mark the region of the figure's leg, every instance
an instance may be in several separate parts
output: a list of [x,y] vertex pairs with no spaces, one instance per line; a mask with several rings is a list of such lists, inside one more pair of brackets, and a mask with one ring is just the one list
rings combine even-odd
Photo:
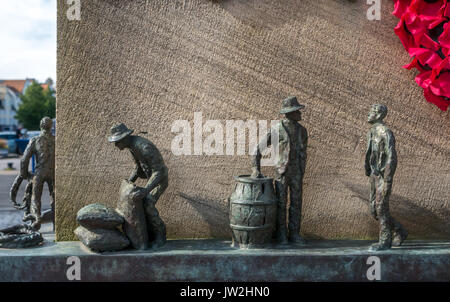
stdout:
[[[395,246],[400,246],[407,237],[408,236],[408,232],[403,226],[403,225],[396,220],[389,214],[391,227],[392,227],[391,231],[392,235],[392,245]],[[392,182],[388,183],[385,184],[387,184],[386,188],[388,191],[387,200],[389,200],[390,195],[392,188]]]
[[286,213],[287,191],[286,177],[283,175],[275,180],[275,189],[278,200],[277,213],[277,218],[276,235],[278,243],[283,244],[287,243]]
[[55,230],[55,205],[54,186],[54,179],[51,179],[47,180],[47,183],[50,195],[51,207],[51,219],[53,226],[53,230]]
[[289,222],[288,226],[289,230],[289,241],[295,243],[306,243],[306,241],[299,235],[300,231],[301,221],[302,199],[302,176],[298,175],[289,179],[290,197],[289,218]]
[[152,242],[151,247],[153,248],[161,246],[165,244],[166,240],[166,228],[164,223],[160,216],[158,211],[155,206],[157,201],[166,189],[168,185],[168,179],[166,176],[162,181],[144,200],[144,206],[146,214],[147,225],[148,227],[149,237]]
[[28,217],[28,215],[30,215],[31,202],[32,196],[32,181],[29,181],[27,184],[22,202],[22,204],[25,208],[24,209],[24,215],[22,221],[27,221]]
[[377,190],[376,195],[376,210],[377,216],[380,223],[379,243],[372,245],[371,250],[374,251],[383,250],[391,248],[392,240],[392,228],[393,230],[392,222],[389,211],[390,183],[385,183],[382,177],[377,176],[376,181],[376,186]]
[[23,198],[23,203],[25,203],[26,208],[25,213],[26,215],[30,214],[31,203],[32,195],[32,189],[33,185],[31,180],[30,182],[28,182],[26,187],[25,190],[25,194]]
[[156,205],[156,203],[167,188],[168,186],[168,177],[166,176],[157,187],[153,189],[150,193],[152,196]]
[[376,206],[376,177],[375,175],[371,175],[370,178],[370,189],[369,206],[371,215],[377,220],[378,220]]
[[30,214],[23,220],[25,221],[29,221],[29,220],[33,221],[32,226],[34,230],[39,230],[41,225],[41,199],[43,187],[44,182],[42,178],[38,176],[34,176],[34,177],[32,181],[32,196],[31,201]]

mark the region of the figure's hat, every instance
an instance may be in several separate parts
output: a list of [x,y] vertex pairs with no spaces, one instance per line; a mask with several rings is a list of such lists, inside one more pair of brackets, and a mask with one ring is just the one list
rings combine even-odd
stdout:
[[305,107],[304,105],[299,104],[296,97],[294,96],[293,96],[286,98],[282,103],[282,107],[280,111],[281,114],[284,114],[302,109],[306,108]]
[[134,132],[134,130],[130,129],[129,129],[122,123],[112,127],[111,130],[111,136],[108,137],[108,141],[111,142],[115,142],[119,141]]

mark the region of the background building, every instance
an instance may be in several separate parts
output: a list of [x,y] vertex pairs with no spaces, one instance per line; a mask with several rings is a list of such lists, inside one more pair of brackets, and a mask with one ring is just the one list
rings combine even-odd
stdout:
[[0,83],[0,131],[12,131],[16,130],[18,126],[18,121],[14,117],[20,104],[21,100],[19,94],[15,89]]
[[[34,79],[27,79],[22,80],[0,80],[0,131],[12,131],[16,130],[21,127],[15,116],[19,107],[21,103],[20,95],[25,94],[25,92],[30,85],[37,81]],[[47,79],[47,81],[41,85],[43,89],[50,89],[54,90],[54,85],[52,79]]]

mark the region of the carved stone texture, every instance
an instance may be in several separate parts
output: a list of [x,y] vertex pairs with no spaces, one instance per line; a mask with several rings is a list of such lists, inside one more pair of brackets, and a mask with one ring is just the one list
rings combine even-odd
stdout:
[[252,178],[243,175],[235,178],[237,182],[235,189],[230,198],[230,226],[232,230],[233,240],[232,246],[243,248],[261,248],[268,245],[271,241],[276,222],[277,202],[272,182],[272,178]]
[[110,208],[98,203],[94,203],[86,206],[79,210],[77,214],[77,221],[80,225],[85,227],[89,229],[101,228],[110,229],[114,229],[122,224],[124,220],[114,209]]
[[[374,103],[385,103],[390,109],[390,126],[400,143],[397,149],[400,160],[391,200],[391,214],[404,224],[413,238],[446,239],[450,237],[449,161],[450,153],[450,115],[423,101],[423,90],[414,83],[414,75],[400,68],[411,60],[393,31],[399,19],[392,15],[393,1],[383,1],[381,21],[367,21],[367,1],[286,0],[208,1],[204,0],[176,1],[126,1],[120,0],[86,1],[82,1],[82,22],[67,19],[68,1],[58,1],[58,135],[56,148],[57,240],[74,240],[73,230],[78,226],[75,219],[77,210],[93,201],[115,207],[118,200],[110,194],[118,190],[121,179],[128,178],[134,165],[128,152],[113,152],[110,145],[101,139],[110,128],[112,122],[126,122],[128,127],[149,132],[147,136],[158,148],[170,173],[170,184],[155,206],[166,226],[168,238],[223,238],[230,235],[226,199],[234,189],[234,176],[246,174],[250,157],[236,153],[237,146],[249,147],[248,127],[238,129],[245,132],[246,139],[239,142],[234,128],[234,145],[226,143],[226,121],[266,121],[269,129],[271,121],[283,119],[279,112],[279,100],[294,94],[306,108],[302,124],[309,132],[307,165],[303,181],[301,235],[306,239],[378,239],[378,226],[367,211],[369,193],[366,178],[361,168],[364,158],[367,108]],[[223,155],[227,147],[234,148],[233,155],[177,156],[170,150],[178,134],[171,131],[175,121],[186,120],[190,126],[191,140],[185,142],[191,146],[191,155],[195,154],[193,129],[203,129],[207,120],[219,120],[224,132]],[[275,178],[274,167],[262,167],[261,173]],[[195,112],[202,115],[202,123],[193,124]],[[209,134],[205,132],[198,143],[199,148]]]
[[143,202],[146,193],[139,187],[127,180],[123,180],[120,188],[119,199],[116,210],[124,219],[123,230],[126,235],[129,239],[134,249],[147,249],[149,242],[147,227]]
[[90,249],[97,252],[114,251],[121,250],[129,246],[130,242],[119,230],[114,229],[88,229],[80,225],[74,232],[81,242]]

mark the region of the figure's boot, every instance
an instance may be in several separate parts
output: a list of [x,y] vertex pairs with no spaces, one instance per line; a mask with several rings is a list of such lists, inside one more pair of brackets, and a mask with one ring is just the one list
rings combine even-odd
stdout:
[[146,214],[147,226],[147,230],[149,235],[149,239],[151,240],[150,244],[150,248],[156,248],[160,247],[164,245],[166,241],[166,228],[164,223],[160,217],[159,213],[155,205],[157,200],[150,194],[144,201],[144,205]]
[[305,244],[308,242],[303,238],[295,231],[290,231],[289,234],[289,242],[297,244]]
[[393,238],[392,241],[392,246],[400,246],[407,237],[408,235],[408,231],[402,227],[400,228],[394,232]]
[[388,225],[388,223],[383,223],[382,221],[381,225],[379,241],[378,243],[372,245],[369,249],[369,251],[378,251],[390,249],[392,244],[392,237],[391,230]]
[[158,211],[154,205],[155,204],[151,204],[151,210],[150,212],[148,207],[147,210],[147,214],[152,214],[147,217],[148,221],[149,233],[149,237],[152,241],[151,240],[150,248],[156,248],[160,247],[164,245],[166,241],[166,228],[164,223],[160,217]]
[[[306,244],[306,240],[304,239],[299,235],[300,231],[300,219],[299,215],[292,215],[291,213],[290,217],[288,227],[289,225],[289,242],[296,244]],[[292,205],[291,208],[292,210]]]
[[286,244],[288,243],[287,236],[287,230],[285,226],[278,226],[277,228],[276,235],[277,243],[280,244]]
[[157,225],[159,226],[154,225],[153,233],[155,237],[154,238],[154,239],[151,243],[150,248],[157,248],[163,246],[166,242],[166,228],[164,224],[160,218],[158,217],[161,221],[162,222]]

